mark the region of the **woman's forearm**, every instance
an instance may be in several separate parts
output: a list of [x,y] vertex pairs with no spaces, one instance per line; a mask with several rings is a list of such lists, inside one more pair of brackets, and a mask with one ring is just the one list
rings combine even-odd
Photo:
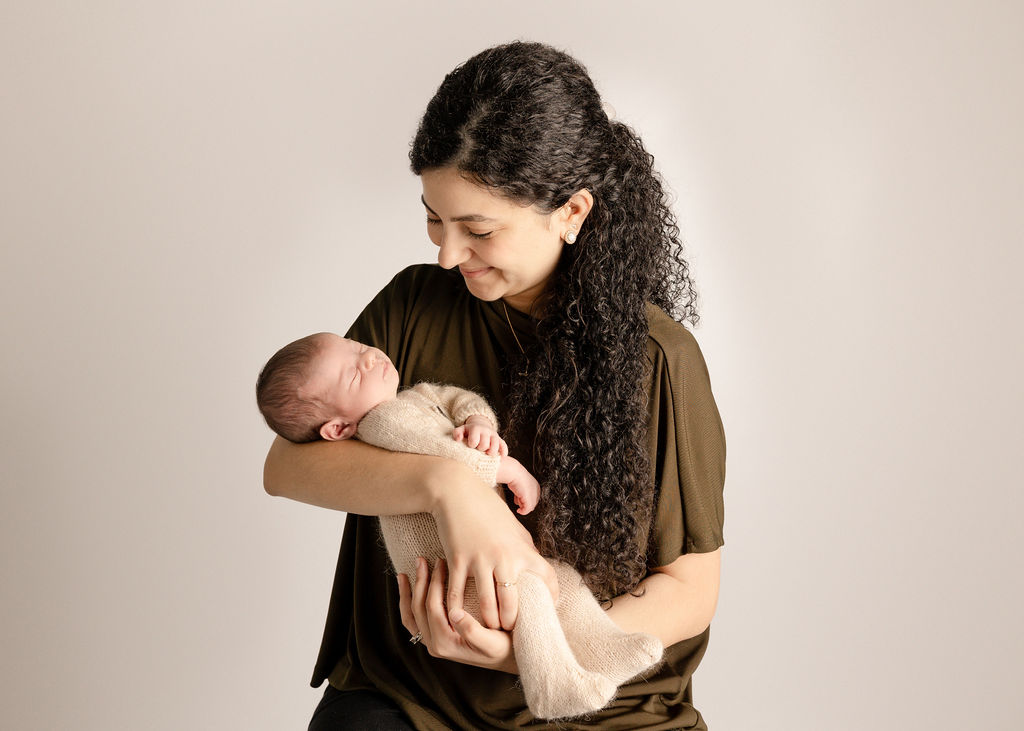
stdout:
[[667,646],[700,634],[709,626],[717,605],[720,576],[720,549],[710,553],[683,555],[670,565],[656,569],[641,582],[635,593],[639,595],[626,594],[615,598],[607,613],[622,629],[629,631],[641,631],[657,636]]
[[391,452],[353,440],[333,442],[320,441],[297,445],[278,436],[269,449],[264,468],[264,488],[271,495],[285,497],[316,506],[364,515],[385,515],[435,511],[440,484],[444,481],[451,490],[451,483],[462,477],[471,486],[476,479],[469,469],[454,461],[425,455]]

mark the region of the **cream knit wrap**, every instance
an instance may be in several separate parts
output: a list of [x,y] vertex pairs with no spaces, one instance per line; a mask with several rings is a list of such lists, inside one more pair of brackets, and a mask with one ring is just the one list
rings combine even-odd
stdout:
[[[540,718],[566,718],[596,711],[609,703],[619,685],[659,662],[663,647],[657,638],[641,633],[624,633],[605,614],[575,569],[565,563],[552,561],[559,584],[559,600],[556,606],[545,583],[531,571],[518,576],[519,614],[512,638],[525,699],[533,714]],[[485,401],[474,393],[452,386],[418,384],[371,410],[358,425],[357,436],[360,440],[389,450],[447,457],[468,465],[481,480],[481,489],[496,489],[496,474],[501,457],[493,457],[453,440],[452,429],[473,415],[485,416],[497,428],[497,419]],[[404,573],[415,583],[417,557],[424,556],[431,566],[444,555],[433,517],[427,513],[379,517],[381,532],[396,573]],[[472,576],[467,579],[463,606],[479,622],[479,601]]]
[[[475,450],[452,438],[452,429],[474,415],[485,416],[497,428],[497,418],[485,401],[475,393],[457,387],[422,383],[398,393],[397,398],[385,402],[370,411],[359,423],[356,436],[362,441],[392,451],[407,452],[444,457],[456,460],[469,466],[480,479],[483,487],[497,490],[496,477],[500,458]],[[428,512],[404,515],[379,516],[381,532],[396,573],[404,573],[415,583],[417,556],[426,558],[430,566],[444,555],[433,517]],[[464,603],[465,610],[479,620],[479,606],[474,580],[470,577],[467,581]]]

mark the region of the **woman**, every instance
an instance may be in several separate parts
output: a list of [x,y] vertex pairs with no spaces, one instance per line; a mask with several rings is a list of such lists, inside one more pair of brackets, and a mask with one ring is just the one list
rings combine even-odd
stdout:
[[[438,266],[414,266],[400,273],[365,309],[347,335],[385,350],[400,372],[403,385],[436,380],[474,389],[487,397],[503,420],[511,451],[542,481],[541,506],[522,525],[494,493],[480,489],[466,467],[433,457],[385,453],[357,442],[272,445],[264,472],[267,492],[348,512],[329,615],[313,683],[331,682],[309,728],[556,728],[533,720],[518,689],[510,635],[517,613],[516,577],[526,569],[539,573],[558,591],[545,555],[573,563],[622,629],[656,634],[666,645],[665,665],[624,687],[608,709],[557,728],[706,729],[692,702],[690,678],[705,650],[717,597],[723,520],[724,438],[701,353],[691,335],[669,314],[696,322],[695,297],[672,214],[648,153],[629,128],[608,119],[588,74],[573,58],[542,44],[514,43],[483,51],[447,76],[427,108],[410,152],[413,171],[421,177],[429,237],[438,248]],[[432,512],[449,560],[420,570],[415,593],[405,576],[391,577],[373,515]],[[482,624],[462,612],[462,590],[471,579],[480,594]]]

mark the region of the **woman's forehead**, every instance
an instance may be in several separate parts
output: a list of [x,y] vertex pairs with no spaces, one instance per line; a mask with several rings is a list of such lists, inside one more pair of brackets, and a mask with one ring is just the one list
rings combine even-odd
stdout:
[[486,222],[502,217],[519,215],[533,208],[510,199],[497,190],[472,181],[455,168],[446,167],[427,170],[422,173],[421,178],[423,190],[421,201],[430,213],[451,221]]

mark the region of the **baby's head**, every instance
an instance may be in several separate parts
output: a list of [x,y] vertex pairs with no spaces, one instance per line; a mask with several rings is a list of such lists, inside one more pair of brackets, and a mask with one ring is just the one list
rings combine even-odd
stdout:
[[368,411],[397,394],[399,375],[387,357],[381,350],[329,333],[318,333],[294,341],[277,352],[265,365],[257,380],[257,404],[267,423],[276,433],[291,441],[301,443],[319,439],[336,440],[347,439],[354,435],[359,422]]

